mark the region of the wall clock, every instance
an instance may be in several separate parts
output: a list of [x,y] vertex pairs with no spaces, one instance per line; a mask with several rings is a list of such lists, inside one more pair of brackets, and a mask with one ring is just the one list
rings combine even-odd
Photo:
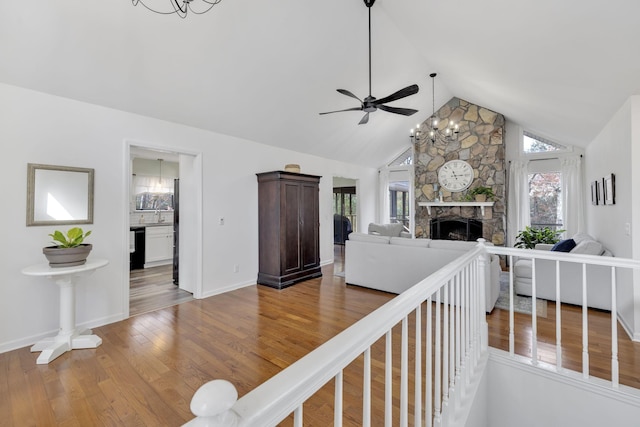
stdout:
[[474,179],[474,174],[473,169],[470,164],[463,160],[452,160],[445,163],[440,169],[438,173],[438,180],[441,186],[445,189],[452,192],[459,192],[468,188]]

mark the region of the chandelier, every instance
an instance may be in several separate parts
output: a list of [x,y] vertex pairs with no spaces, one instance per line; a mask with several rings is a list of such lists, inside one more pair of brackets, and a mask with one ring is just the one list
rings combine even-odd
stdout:
[[[428,120],[421,124],[417,124],[415,129],[411,129],[410,134],[411,142],[418,141],[426,135],[433,144],[438,139],[448,142],[456,139],[459,132],[459,125],[450,120],[448,122],[444,127],[435,114],[435,78],[438,73],[431,73],[430,76],[432,79],[432,114]],[[425,128],[423,132],[423,127]]]
[[[186,18],[188,10],[195,14],[203,14],[209,11],[217,4],[221,2],[221,0],[144,0],[132,0],[133,5],[136,6],[140,3],[146,8],[153,12],[161,14],[176,14],[182,18]],[[164,7],[161,6],[160,11],[151,6],[159,5],[164,3]]]

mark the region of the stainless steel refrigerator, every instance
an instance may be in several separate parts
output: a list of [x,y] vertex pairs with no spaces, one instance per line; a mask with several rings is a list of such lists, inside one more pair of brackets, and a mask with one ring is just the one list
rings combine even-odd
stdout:
[[175,285],[179,285],[179,218],[180,220],[179,211],[179,179],[174,179],[174,203],[173,242],[173,281]]

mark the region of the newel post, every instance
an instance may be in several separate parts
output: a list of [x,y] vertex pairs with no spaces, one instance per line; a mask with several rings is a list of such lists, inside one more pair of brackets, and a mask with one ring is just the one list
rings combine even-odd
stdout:
[[201,386],[195,393],[191,401],[190,408],[192,413],[197,417],[184,425],[191,427],[234,427],[238,425],[238,415],[231,409],[238,399],[238,394],[236,389],[233,384],[225,380],[213,380]]
[[482,301],[480,313],[479,312],[482,327],[481,344],[481,349],[486,350],[488,346],[488,326],[486,319],[487,294],[486,290],[490,283],[490,266],[491,262],[490,255],[486,249],[485,240],[484,238],[477,239],[479,245],[483,250],[480,256],[478,265],[479,267],[478,276],[478,280],[480,297]]

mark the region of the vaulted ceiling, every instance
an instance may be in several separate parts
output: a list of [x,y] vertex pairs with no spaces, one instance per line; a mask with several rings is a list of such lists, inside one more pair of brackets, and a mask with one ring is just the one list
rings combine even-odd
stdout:
[[367,10],[362,0],[224,0],[207,14],[185,18],[157,15],[126,0],[68,0],[63,2],[35,0],[0,3],[0,82],[10,84],[320,156],[377,167],[409,147],[408,130],[431,115],[431,82],[427,74],[436,71],[436,109],[454,95],[501,113],[524,128],[561,143],[585,146],[631,94],[640,94],[640,24],[640,2],[633,0],[588,1],[436,0],[377,0],[372,10],[373,76],[372,94],[378,99],[415,82],[420,86],[420,93],[390,105],[421,110],[411,118],[379,111],[372,113],[368,125],[358,125],[362,112],[349,112],[320,116],[319,112],[359,106],[357,101],[336,92],[337,87],[347,89],[362,98],[368,95]]

